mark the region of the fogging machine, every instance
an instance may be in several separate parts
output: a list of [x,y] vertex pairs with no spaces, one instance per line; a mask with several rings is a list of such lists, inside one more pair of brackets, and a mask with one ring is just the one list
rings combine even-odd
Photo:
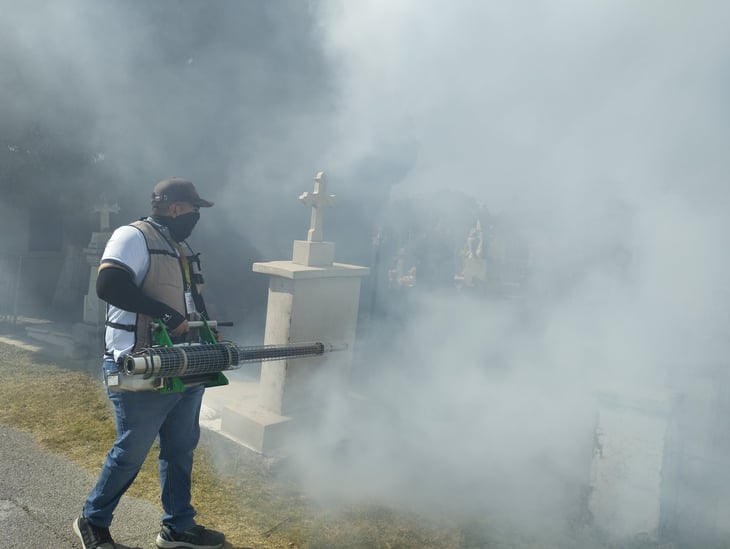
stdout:
[[184,391],[188,387],[202,385],[206,387],[222,386],[229,383],[224,371],[238,369],[242,364],[248,363],[317,356],[333,351],[346,350],[347,344],[336,345],[319,342],[311,342],[243,347],[229,341],[218,341],[214,329],[218,326],[229,326],[233,324],[207,320],[188,322],[190,328],[199,330],[199,341],[173,344],[164,322],[158,320],[152,324],[154,346],[120,357],[117,361],[119,372],[107,374],[106,383],[109,390],[116,391],[129,390],[133,391],[156,390],[162,393],[175,393]]

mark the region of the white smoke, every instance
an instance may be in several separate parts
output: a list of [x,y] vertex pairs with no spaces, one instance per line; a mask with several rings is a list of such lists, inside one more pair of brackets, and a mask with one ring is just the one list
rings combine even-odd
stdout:
[[[230,283],[232,269],[252,260],[287,259],[292,239],[304,238],[309,213],[295,201],[320,168],[330,174],[331,190],[347,208],[338,225],[325,223],[325,235],[338,243],[338,261],[369,254],[346,244],[342,229],[365,232],[356,221],[375,222],[385,201],[442,201],[446,191],[462,193],[496,212],[507,212],[530,242],[533,280],[522,302],[499,303],[438,292],[420,300],[390,346],[366,338],[358,343],[370,361],[358,375],[368,403],[356,420],[334,403],[320,440],[301,441],[298,471],[324,494],[352,501],[377,500],[434,509],[502,511],[532,527],[570,513],[578,486],[588,479],[596,390],[610,385],[638,391],[667,387],[674,392],[703,365],[723,356],[719,332],[726,327],[727,156],[728,6],[717,2],[540,1],[520,2],[372,0],[365,2],[181,4],[179,9],[108,2],[0,2],[0,33],[6,82],[2,95],[8,127],[21,127],[37,119],[68,143],[80,142],[102,160],[111,177],[97,186],[113,198],[126,193],[135,206],[120,222],[145,214],[151,184],[170,175],[190,176],[216,204],[215,215],[201,221],[200,234],[207,267],[222,274],[209,285]],[[351,443],[336,460],[319,453],[320,448],[346,432]],[[47,184],[67,194],[79,182],[54,172]],[[251,281],[236,278],[236,289],[247,292]]]
[[[499,4],[491,2],[376,2],[321,4],[322,39],[340,91],[325,158],[344,181],[372,158],[407,152],[414,143],[417,153],[406,176],[392,188],[392,196],[407,201],[456,190],[515,217],[532,245],[533,284],[523,304],[503,304],[438,294],[422,300],[393,350],[368,355],[370,410],[339,430],[352,440],[352,449],[334,462],[304,451],[300,470],[323,492],[345,499],[372,498],[442,509],[446,501],[463,510],[499,509],[526,528],[569,517],[578,496],[575,488],[588,482],[597,391],[611,386],[627,393],[666,390],[682,393],[681,379],[694,377],[696,369],[719,358],[718,336],[727,324],[725,247],[728,161],[721,144],[727,142],[727,58],[730,42],[721,24],[729,9],[714,3],[681,4],[577,1]],[[362,348],[379,343],[363,340]]]

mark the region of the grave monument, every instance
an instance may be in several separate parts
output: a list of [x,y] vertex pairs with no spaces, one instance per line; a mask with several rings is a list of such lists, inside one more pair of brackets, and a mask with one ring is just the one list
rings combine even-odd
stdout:
[[[313,420],[328,398],[342,395],[347,389],[355,336],[361,280],[369,271],[365,267],[334,262],[335,243],[324,240],[323,224],[324,210],[334,204],[334,195],[328,194],[325,174],[320,172],[315,175],[313,192],[305,192],[298,198],[312,209],[310,226],[306,240],[294,240],[292,260],[254,263],[253,271],[269,276],[268,304],[263,345],[318,341],[347,345],[347,350],[323,357],[263,362],[257,386],[235,385],[218,389],[227,402],[220,411],[220,430],[223,434],[260,453],[268,454],[285,452],[284,443],[293,430]],[[211,391],[210,399],[219,396]]]
[[111,236],[110,214],[119,212],[119,207],[116,203],[110,204],[106,197],[102,197],[101,203],[94,207],[93,211],[100,215],[100,231],[93,232],[88,246],[82,250],[89,272],[89,279],[87,292],[84,297],[83,314],[83,321],[73,326],[73,335],[76,346],[82,352],[96,352],[103,347],[103,342],[104,325],[106,317],[106,304],[96,296],[96,284],[98,276],[98,269],[103,252],[107,242]]
[[[92,233],[89,245],[81,251],[90,274],[87,292],[84,298],[82,322],[65,321],[34,326],[28,326],[25,331],[29,337],[57,347],[61,352],[63,356],[72,357],[98,352],[103,346],[102,342],[105,318],[106,305],[96,295],[96,287],[97,271],[102,254],[107,241],[111,235],[110,226],[110,214],[119,212],[119,208],[116,204],[110,205],[106,198],[102,196],[102,203],[94,208],[94,212],[100,214],[100,230]],[[71,287],[68,278],[60,277],[57,292],[71,292]]]
[[487,265],[486,260],[484,232],[482,228],[481,221],[477,219],[475,226],[470,229],[463,254],[463,267],[461,276],[457,276],[457,281],[461,282],[466,286],[470,287],[485,283],[487,279]]
[[642,392],[604,389],[599,394],[599,403],[594,453],[591,468],[590,494],[588,506],[592,519],[592,525],[614,541],[623,542],[639,539],[657,541],[659,536],[667,428],[673,405],[673,396],[666,391]]

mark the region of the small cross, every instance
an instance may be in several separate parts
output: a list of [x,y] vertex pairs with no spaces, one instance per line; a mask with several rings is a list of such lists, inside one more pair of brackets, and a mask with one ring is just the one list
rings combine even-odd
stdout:
[[324,172],[320,171],[316,175],[314,179],[315,183],[313,193],[305,192],[300,195],[299,200],[306,205],[312,205],[312,212],[308,237],[309,242],[323,242],[323,208],[330,207],[334,204],[335,195],[328,195],[326,188],[326,180]]
[[101,231],[104,232],[110,230],[110,213],[117,213],[121,210],[117,204],[109,205],[107,200],[102,197],[103,201],[103,204],[94,207],[93,211],[100,214]]

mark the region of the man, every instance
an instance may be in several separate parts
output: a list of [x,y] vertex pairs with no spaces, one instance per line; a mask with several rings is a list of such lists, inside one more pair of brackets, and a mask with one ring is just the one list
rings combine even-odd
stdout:
[[[189,331],[188,320],[207,316],[201,293],[202,283],[198,258],[185,242],[199,219],[201,207],[212,207],[213,203],[200,198],[192,182],[181,179],[168,179],[156,184],[152,194],[152,215],[115,230],[107,244],[100,263],[97,285],[97,295],[108,304],[105,336],[104,375],[118,370],[117,361],[121,356],[152,345],[150,323],[159,318],[165,323],[174,342],[184,340]],[[109,533],[113,513],[121,497],[134,480],[155,439],[159,439],[159,469],[163,512],[161,530],[155,542],[159,548],[217,549],[223,545],[224,535],[195,524],[190,492],[193,455],[199,439],[199,416],[204,386],[192,386],[179,393],[164,394],[157,391],[107,391],[115,411],[117,438],[107,456],[96,485],[91,492],[73,526],[85,549],[112,549],[116,547]]]

